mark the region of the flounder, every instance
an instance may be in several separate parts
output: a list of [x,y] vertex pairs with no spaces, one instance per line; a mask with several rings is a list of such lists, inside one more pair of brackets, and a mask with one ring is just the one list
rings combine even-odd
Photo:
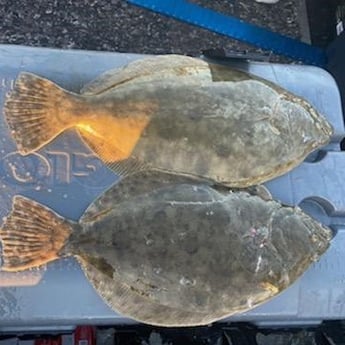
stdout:
[[328,249],[331,238],[331,230],[320,224],[297,208],[286,207],[273,200],[264,200],[260,196],[243,191],[230,192],[210,185],[182,179],[178,182],[173,175],[144,174],[139,190],[137,177],[128,177],[99,197],[86,211],[78,223],[63,218],[47,207],[21,196],[16,196],[13,201],[12,211],[4,221],[0,234],[3,251],[3,271],[18,271],[41,265],[64,256],[74,255],[79,261],[87,277],[98,293],[113,310],[141,322],[163,326],[190,326],[203,325],[252,308],[272,298],[291,284],[316,260]]
[[13,90],[7,98],[5,106],[5,115],[20,153],[27,154],[42,147],[68,128],[76,128],[84,141],[102,160],[118,174],[123,176],[144,170],[153,170],[205,177],[235,187],[244,187],[261,183],[285,173],[300,163],[312,151],[328,143],[333,131],[331,125],[309,103],[272,83],[244,72],[191,57],[175,55],[163,55],[132,62],[125,67],[107,72],[83,88],[81,95],[64,90],[48,80],[29,73],[21,73],[18,77]]

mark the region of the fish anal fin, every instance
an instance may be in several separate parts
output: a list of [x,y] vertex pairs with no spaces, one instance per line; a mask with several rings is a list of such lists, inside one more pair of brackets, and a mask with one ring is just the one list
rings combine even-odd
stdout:
[[107,140],[106,136],[101,136],[91,128],[85,125],[78,125],[77,128],[81,138],[88,147],[106,164],[112,162],[120,161],[128,157],[128,153],[123,152],[116,144],[113,139]]
[[112,278],[107,274],[102,272],[86,260],[78,256],[77,259],[81,265],[86,277],[103,300],[113,311],[141,322],[152,325],[168,327],[195,326],[211,324],[214,321],[226,316],[220,311],[217,315],[214,313],[199,313],[173,308],[159,303],[153,300],[143,291],[135,289],[123,282],[115,274]]
[[103,162],[103,163],[117,174],[123,176],[142,170],[145,165],[131,155],[134,149],[150,119],[149,116],[144,115],[142,116],[136,116],[132,118],[121,118],[111,119],[97,118],[97,120],[78,124],[77,129],[82,139],[87,145]]
[[124,177],[135,174],[142,171],[149,170],[151,169],[149,165],[133,157],[132,157],[123,161],[111,163],[107,163],[106,166],[112,170],[115,173],[121,177]]
[[[128,158],[136,145],[149,122],[155,107],[153,104],[144,104],[136,104],[132,106],[128,103],[128,108],[138,113],[119,116],[108,114],[98,114],[93,118],[87,117],[78,122],[76,126],[82,137],[94,152],[98,154],[103,161],[108,162],[116,162]],[[131,111],[121,108],[116,111],[122,112]]]

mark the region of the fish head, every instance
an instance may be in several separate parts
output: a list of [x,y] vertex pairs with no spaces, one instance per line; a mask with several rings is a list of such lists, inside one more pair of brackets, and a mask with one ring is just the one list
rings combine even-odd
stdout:
[[314,253],[315,261],[327,250],[333,237],[333,233],[330,228],[322,224],[318,221],[312,218],[298,208],[297,207],[297,211],[300,215],[301,221],[308,230],[308,235],[310,242],[311,249]]
[[330,140],[330,139],[334,132],[333,126],[329,122],[324,116],[319,113],[307,102],[303,100],[300,100],[300,105],[304,111],[307,111],[310,115],[314,122],[314,126],[309,126],[312,128],[307,128],[310,130],[311,136],[314,139],[315,147],[318,147],[327,144]]
[[311,265],[319,260],[329,247],[333,236],[331,229],[325,226],[305,213],[298,207],[283,207],[274,213],[272,220],[272,228],[275,228],[271,235],[270,244],[273,249],[275,260],[271,267],[269,282],[276,286],[279,291],[283,291],[308,270]]
[[286,119],[286,124],[288,124],[288,128],[293,131],[293,135],[300,141],[301,145],[306,145],[311,149],[316,149],[328,144],[334,132],[334,129],[327,119],[322,115],[307,101],[299,97],[289,94],[284,94],[279,97],[277,105],[277,111],[282,117]]

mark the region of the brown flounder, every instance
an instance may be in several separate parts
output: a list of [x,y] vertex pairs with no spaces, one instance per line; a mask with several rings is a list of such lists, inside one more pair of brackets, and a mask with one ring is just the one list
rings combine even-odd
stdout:
[[211,185],[188,182],[174,183],[172,176],[165,178],[162,185],[157,185],[158,175],[151,177],[147,175],[141,181],[151,181],[139,191],[133,186],[138,185],[137,178],[128,177],[98,198],[86,211],[78,223],[64,219],[48,208],[19,195],[14,198],[12,211],[4,221],[0,234],[3,251],[3,271],[18,271],[41,265],[64,256],[73,255],[79,260],[86,276],[104,301],[116,311],[131,318],[150,324],[165,326],[190,326],[207,324],[233,314],[250,309],[272,298],[291,284],[316,260],[325,252],[330,243],[331,231],[314,220],[297,208],[286,207],[273,200],[264,200],[260,197],[243,191],[232,192],[214,189]]
[[235,187],[243,187],[261,183],[284,173],[296,166],[312,151],[328,143],[332,133],[332,126],[309,103],[268,81],[228,67],[208,63],[200,59],[175,55],[151,57],[130,63],[125,67],[107,72],[85,87],[80,95],[66,91],[46,79],[27,73],[20,74],[11,93],[6,100],[5,115],[20,153],[27,154],[42,147],[67,128],[76,128],[85,142],[100,158],[118,174],[124,176],[143,170],[152,169],[190,175],[201,176]]

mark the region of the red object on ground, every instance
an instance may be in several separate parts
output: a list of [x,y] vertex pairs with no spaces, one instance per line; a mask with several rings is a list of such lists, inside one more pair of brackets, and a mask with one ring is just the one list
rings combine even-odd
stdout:
[[58,337],[41,338],[35,339],[34,345],[62,345],[61,338],[61,336],[56,336]]
[[74,336],[74,345],[96,345],[96,335],[95,328],[92,326],[79,326],[75,329]]

